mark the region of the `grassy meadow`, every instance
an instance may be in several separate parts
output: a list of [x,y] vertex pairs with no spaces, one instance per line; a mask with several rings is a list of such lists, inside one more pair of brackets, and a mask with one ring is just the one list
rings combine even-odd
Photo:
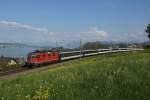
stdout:
[[150,50],[144,50],[146,51],[131,52],[121,53],[107,54],[96,56],[89,57],[81,59],[76,61],[72,61],[69,63],[60,65],[60,67],[54,68],[44,71],[27,75],[21,76],[17,76],[13,78],[9,79],[0,80],[0,100],[149,100],[150,96]]

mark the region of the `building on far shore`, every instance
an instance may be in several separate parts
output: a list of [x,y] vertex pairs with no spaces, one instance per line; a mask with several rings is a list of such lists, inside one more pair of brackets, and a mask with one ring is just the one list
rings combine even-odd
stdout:
[[5,57],[0,57],[0,65],[7,66],[14,65],[18,64],[17,60],[13,58]]
[[144,48],[144,46],[142,45],[129,45],[128,48]]

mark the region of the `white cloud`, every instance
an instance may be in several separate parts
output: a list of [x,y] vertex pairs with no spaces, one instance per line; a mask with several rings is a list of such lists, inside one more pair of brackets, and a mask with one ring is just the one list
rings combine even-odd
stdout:
[[[117,34],[119,35],[113,34],[109,34],[105,31],[101,30],[97,27],[91,27],[88,29],[84,31],[80,32],[54,32],[50,31],[46,28],[38,28],[31,25],[21,24],[16,22],[4,21],[0,21],[0,26],[2,30],[0,30],[0,42],[12,41],[13,42],[23,42],[21,41],[28,43],[35,43],[33,44],[39,43],[52,45],[52,44],[54,45],[56,41],[61,42],[63,41],[64,42],[63,45],[70,44],[68,43],[73,44],[73,42],[76,43],[74,42],[78,43],[80,39],[84,42],[95,41],[108,41],[113,40],[111,41],[125,42],[138,41],[142,41],[146,40],[147,35],[143,33],[131,34]],[[4,31],[6,32],[2,31],[8,28],[9,30],[9,28],[16,29],[11,31]],[[29,30],[27,31],[23,31],[20,29]],[[10,33],[14,34],[10,36]]]
[[[25,24],[21,24],[17,22],[11,21],[0,21],[0,27],[4,28],[3,27],[10,29],[8,28],[16,29],[16,32],[21,29],[32,31],[29,34],[31,35],[30,40],[32,36],[33,37],[35,41],[35,38],[37,38],[37,42],[40,37],[42,40],[42,37],[44,41],[49,41],[53,42],[57,40],[57,41],[61,40],[65,40],[69,42],[69,41],[82,39],[86,41],[97,40],[107,37],[107,32],[99,30],[98,27],[93,27],[89,28],[89,30],[82,32],[75,32],[77,33],[73,32],[52,32],[50,31],[46,28],[39,28],[29,25]],[[38,35],[34,33],[36,32],[40,33]],[[21,34],[24,36],[24,33]]]
[[110,40],[118,42],[142,42],[147,40],[147,37],[145,33],[143,32],[138,32],[140,33],[135,33],[125,34],[113,35],[109,36],[108,40]]
[[91,35],[94,35],[100,38],[103,38],[108,36],[108,33],[104,31],[98,29],[98,27],[92,27],[86,32],[80,32],[83,33],[93,36]]
[[0,21],[0,26],[11,28],[23,29],[35,31],[40,32],[48,32],[48,29],[44,28],[37,28],[30,25],[17,23],[18,22],[4,21]]
[[51,40],[55,41],[54,40],[56,41],[57,39],[59,41],[64,40],[69,42],[72,41],[79,41],[81,38],[84,42],[91,41],[99,41],[106,38],[108,35],[108,33],[104,31],[99,30],[97,27],[93,27],[89,28],[87,31],[79,32],[49,32],[49,38],[50,36]]

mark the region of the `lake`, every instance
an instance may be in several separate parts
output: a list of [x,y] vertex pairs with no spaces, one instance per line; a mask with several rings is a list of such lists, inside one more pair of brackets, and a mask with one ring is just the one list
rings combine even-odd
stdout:
[[28,48],[30,47],[26,48],[25,47],[23,48],[17,48],[14,47],[10,48],[0,48],[0,56],[4,55],[2,56],[7,57],[16,57],[14,58],[18,57],[16,58],[20,57],[19,58],[23,57],[27,57],[27,55],[28,53],[33,51],[34,50],[36,49],[34,48]]

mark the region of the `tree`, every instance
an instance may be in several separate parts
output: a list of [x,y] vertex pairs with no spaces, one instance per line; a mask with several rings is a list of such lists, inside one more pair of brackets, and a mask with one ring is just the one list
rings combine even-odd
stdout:
[[148,36],[150,42],[150,24],[148,24],[146,28],[145,32],[148,33]]
[[85,43],[82,47],[82,48],[87,49],[99,49],[101,46],[100,42],[89,42]]

